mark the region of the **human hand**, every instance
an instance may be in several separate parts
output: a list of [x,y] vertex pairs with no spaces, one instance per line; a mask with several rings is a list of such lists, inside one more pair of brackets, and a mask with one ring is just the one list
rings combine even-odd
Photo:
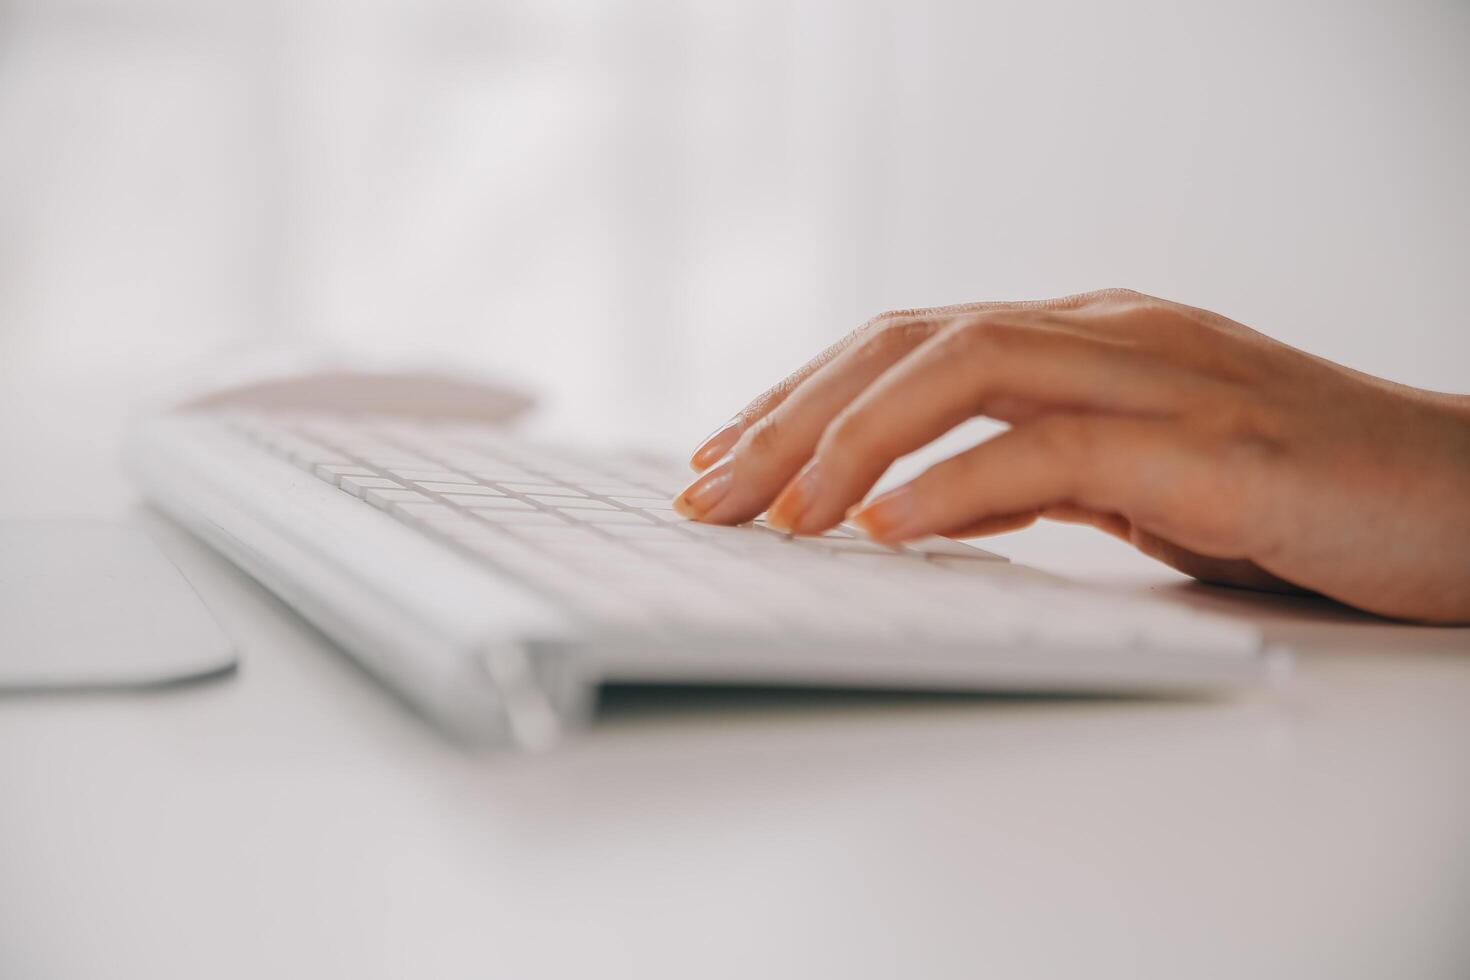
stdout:
[[[1202,581],[1264,588],[1306,588],[1378,614],[1435,622],[1470,622],[1470,398],[1423,391],[1362,374],[1281,344],[1222,316],[1123,289],[1045,301],[977,304],[882,314],[762,394],[698,448],[691,462],[704,472],[675,499],[681,514],[711,523],[738,524],[766,511],[771,526],[801,534],[819,533],[849,517],[879,541],[896,542],[936,533],[964,537],[1015,529],[1042,517],[1093,524]],[[977,414],[1010,423],[1010,429],[864,504],[863,498],[891,463]]]

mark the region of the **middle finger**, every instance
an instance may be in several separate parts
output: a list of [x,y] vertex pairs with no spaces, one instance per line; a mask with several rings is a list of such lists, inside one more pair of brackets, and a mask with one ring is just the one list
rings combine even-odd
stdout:
[[749,520],[761,512],[811,455],[823,432],[833,418],[876,379],[954,318],[921,314],[891,320],[848,347],[818,369],[742,434],[731,451],[696,479],[674,499],[674,507],[687,517],[714,523],[730,524]]

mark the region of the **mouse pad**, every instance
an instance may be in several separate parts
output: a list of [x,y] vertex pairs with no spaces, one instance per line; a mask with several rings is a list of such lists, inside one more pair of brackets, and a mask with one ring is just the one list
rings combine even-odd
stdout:
[[147,686],[181,681],[226,671],[237,663],[233,647],[187,581],[141,529],[129,523],[106,520],[42,519],[0,521],[0,690],[33,690]]

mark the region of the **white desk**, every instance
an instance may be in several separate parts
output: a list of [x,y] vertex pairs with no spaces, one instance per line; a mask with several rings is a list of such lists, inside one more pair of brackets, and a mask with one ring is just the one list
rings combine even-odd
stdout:
[[0,977],[71,977],[914,977],[983,976],[1470,977],[1470,632],[1391,626],[1310,601],[1261,599],[1195,588],[1085,531],[1044,528],[1005,539],[999,549],[1056,571],[1071,568],[1254,617],[1302,652],[1295,682],[1278,694],[1220,703],[1069,702],[966,698],[667,698],[622,705],[586,738],[545,757],[469,757],[441,742],[350,663],[240,574],[176,531],[167,542],[244,652],[241,671],[217,682],[145,694],[0,698]]

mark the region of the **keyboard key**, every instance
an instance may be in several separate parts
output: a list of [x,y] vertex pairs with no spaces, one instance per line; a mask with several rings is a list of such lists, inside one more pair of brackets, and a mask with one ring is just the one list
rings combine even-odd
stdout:
[[587,496],[582,491],[571,488],[553,484],[501,483],[500,486],[508,490],[530,496],[547,497],[583,497]]
[[364,492],[364,499],[369,503],[380,508],[386,509],[395,503],[412,502],[431,502],[429,498],[422,494],[407,489],[391,489],[369,488]]
[[390,471],[397,477],[409,482],[418,483],[472,484],[477,482],[473,477],[455,472],[443,470],[402,470],[396,469]]
[[342,489],[357,497],[363,497],[368,489],[386,489],[401,488],[401,485],[392,480],[380,477],[343,476],[338,483]]
[[477,510],[533,511],[537,509],[534,505],[522,500],[504,496],[496,497],[466,494],[457,494],[445,493],[441,495],[448,501],[460,507]]
[[893,555],[902,553],[897,549],[868,539],[847,537],[847,538],[814,537],[810,538],[796,538],[794,543],[814,550],[834,553],[864,553]]
[[846,528],[839,526],[827,530],[821,533],[818,537],[831,538],[848,538],[859,537],[862,536]]
[[544,474],[569,483],[584,484],[606,478],[606,474],[588,470],[571,467],[565,467],[544,464],[538,467],[538,471]]
[[580,549],[596,549],[605,544],[609,547],[618,547],[605,539],[594,530],[584,525],[575,525],[562,521],[517,525],[509,525],[519,536],[540,541],[575,541]]
[[786,540],[786,535],[756,525],[734,526],[714,525],[693,521],[689,521],[680,527],[685,532],[702,537],[721,540],[740,540],[747,541],[754,540],[775,542]]
[[375,476],[375,471],[363,467],[348,465],[324,464],[317,464],[313,470],[314,474],[320,478],[336,485],[340,485],[340,479],[345,476],[370,477]]
[[431,470],[436,468],[434,461],[404,453],[396,452],[372,452],[361,454],[368,462],[376,466],[391,470],[400,468],[424,470]]
[[503,492],[478,484],[449,483],[437,482],[416,482],[418,487],[427,491],[448,495],[494,496],[501,497],[506,496]]
[[[727,561],[731,558],[729,554],[700,540],[678,535],[657,536],[625,537],[619,539],[641,552],[675,556],[694,554],[713,556],[718,555]],[[614,533],[614,528],[605,528],[610,534]]]
[[988,551],[948,538],[936,535],[904,543],[904,548],[929,556],[938,556],[968,559],[996,561],[1005,559]]
[[602,501],[590,498],[550,497],[540,497],[540,495],[528,494],[527,496],[535,499],[539,498],[544,505],[563,510],[602,510],[615,511],[619,509],[615,505]]
[[623,539],[661,539],[691,542],[696,540],[679,534],[671,525],[648,522],[628,524],[600,524],[598,528],[600,532]]
[[475,512],[478,517],[493,524],[508,526],[526,526],[533,525],[556,526],[568,526],[565,521],[553,514],[544,511],[534,510],[522,511],[478,508]]
[[588,511],[576,513],[576,519],[590,524],[605,525],[652,525],[651,519],[628,511],[616,510],[607,511]]
[[675,524],[687,524],[692,522],[671,507],[643,507],[638,512],[660,521]]
[[504,481],[542,481],[546,479],[519,467],[507,464],[491,466],[465,466],[466,471],[481,480],[496,483]]

